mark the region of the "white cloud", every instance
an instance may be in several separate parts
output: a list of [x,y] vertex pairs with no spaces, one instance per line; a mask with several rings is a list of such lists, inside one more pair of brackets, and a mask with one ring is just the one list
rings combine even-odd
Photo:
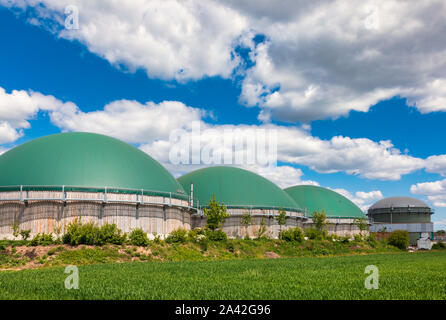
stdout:
[[430,182],[424,182],[415,184],[411,186],[410,191],[412,194],[417,195],[427,196],[428,200],[436,207],[446,207],[446,179],[441,180]]
[[[152,102],[141,103],[136,101],[122,100],[112,101],[101,110],[84,112],[72,102],[64,102],[52,96],[30,91],[13,91],[10,95],[0,88],[0,121],[0,136],[5,143],[15,141],[22,133],[22,128],[29,128],[28,120],[34,117],[39,111],[48,112],[52,123],[59,127],[62,131],[86,131],[106,134],[131,143],[140,144],[142,149],[147,151],[164,164],[169,163],[169,152],[177,142],[169,140],[171,134],[177,130],[183,130],[182,135],[190,135],[192,131],[192,123],[199,123],[202,131],[194,134],[200,139],[201,149],[208,148],[221,155],[228,151],[232,151],[233,144],[225,146],[222,142],[229,132],[236,135],[253,136],[260,131],[277,136],[277,144],[266,150],[240,148],[233,151],[243,159],[255,158],[254,162],[244,161],[238,165],[260,165],[266,167],[277,160],[285,166],[276,172],[264,173],[283,186],[301,183],[301,172],[291,165],[303,165],[321,173],[342,172],[371,179],[390,180],[399,180],[401,176],[425,167],[425,160],[403,154],[388,141],[377,142],[364,138],[353,139],[348,137],[337,136],[327,140],[312,136],[308,126],[298,127],[283,126],[270,124],[256,125],[212,125],[204,121],[205,113],[200,109],[189,107],[178,101],[166,101],[156,104]],[[184,171],[181,166],[174,170]],[[180,143],[181,149],[188,146]],[[211,164],[202,161],[202,165]]]
[[[130,0],[99,2],[86,0],[45,0],[41,1],[29,0],[0,0],[0,4],[22,8],[31,7],[35,9],[31,22],[48,28],[62,38],[81,41],[90,51],[97,54],[116,66],[122,65],[133,71],[140,68],[146,70],[149,77],[154,78],[183,80],[190,79],[198,79],[208,76],[216,76],[229,77],[240,61],[232,55],[234,47],[242,35],[249,30],[246,19],[235,11],[211,0],[190,1],[154,0],[150,1],[138,0]],[[64,29],[65,19],[64,10],[67,5],[77,6],[79,14],[79,30]],[[58,28],[54,28],[54,22],[58,23]]]
[[162,139],[168,139],[170,133],[176,129],[188,129],[193,121],[199,121],[204,113],[199,109],[189,107],[178,101],[164,101],[158,104],[151,102],[143,104],[136,101],[124,100],[117,100],[106,105],[103,110],[94,111],[85,113],[80,110],[77,106],[71,105],[55,110],[51,114],[51,119],[53,123],[65,131],[86,131],[105,134],[124,140],[131,143],[140,143]]
[[437,155],[435,156],[431,156],[426,159],[426,169],[424,169],[428,172],[444,174],[446,173],[446,155]]
[[358,191],[353,194],[345,189],[339,188],[337,189],[331,189],[334,191],[339,193],[347,198],[356,204],[362,211],[366,212],[369,207],[377,201],[383,198],[382,192],[378,190],[370,191],[371,192]]
[[[262,108],[259,118],[268,122],[271,118],[294,122],[336,117],[348,114],[350,110],[365,111],[381,100],[399,96],[407,98],[408,103],[423,112],[446,111],[446,42],[442,40],[446,30],[446,4],[443,0],[411,1],[391,0],[387,1],[367,0],[356,3],[349,1],[284,1],[279,5],[274,2],[261,0],[233,1],[202,0],[198,1],[135,0],[100,2],[84,0],[0,0],[4,6],[26,9],[32,7],[27,16],[30,22],[47,28],[61,38],[80,41],[90,50],[118,67],[123,66],[131,71],[142,67],[153,78],[185,80],[213,76],[230,77],[233,72],[244,75],[240,100],[249,106],[258,105]],[[63,28],[65,18],[64,9],[68,4],[79,7],[80,30],[67,30]],[[240,56],[233,50],[240,45],[251,48],[251,58],[255,63],[254,67],[239,72]],[[256,47],[251,38],[258,33],[264,35],[267,40]]]
[[[408,103],[423,112],[446,110],[445,72],[446,68],[446,43],[440,40],[446,29],[446,5],[444,1],[436,0],[413,3],[409,1],[379,1],[370,0],[357,3],[345,1],[319,1],[300,9],[301,3],[288,4],[282,15],[278,14],[275,3],[268,4],[262,1],[260,6],[241,4],[233,1],[233,7],[239,8],[252,18],[254,29],[266,35],[268,41],[258,46],[254,56],[256,65],[248,71],[244,81],[241,100],[248,105],[260,105],[263,109],[259,119],[268,121],[271,117],[285,121],[307,121],[345,115],[351,110],[364,111],[381,100],[399,95],[408,98]],[[375,25],[370,27],[371,20],[375,20]]]
[[29,120],[34,119],[40,110],[49,110],[55,108],[60,101],[50,96],[44,96],[38,93],[30,92],[22,90],[12,90],[9,94],[4,88],[0,87],[0,144],[13,142],[22,136],[23,136],[23,130],[30,128]]

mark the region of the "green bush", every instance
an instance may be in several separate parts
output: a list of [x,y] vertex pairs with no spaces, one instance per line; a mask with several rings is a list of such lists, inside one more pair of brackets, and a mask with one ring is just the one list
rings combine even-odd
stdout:
[[279,234],[279,239],[291,242],[291,241],[302,242],[304,241],[304,234],[301,228],[297,227],[295,228],[290,228],[286,230],[282,230]]
[[206,230],[201,228],[195,228],[191,230],[189,230],[187,236],[187,240],[191,242],[199,242],[202,238],[206,237]]
[[227,240],[227,236],[226,233],[221,230],[207,230],[206,235],[207,239],[211,241],[223,241]]
[[133,245],[138,246],[147,246],[149,242],[149,240],[146,233],[142,230],[142,229],[138,228],[133,230],[132,231],[129,236],[130,243]]
[[36,234],[30,242],[30,245],[33,246],[44,246],[49,245],[54,243],[54,240],[52,235],[51,234],[39,233],[37,234]]
[[392,232],[391,232],[388,238],[388,243],[402,250],[406,250],[409,244],[409,234],[407,230],[396,230]]
[[21,229],[20,234],[22,238],[22,240],[26,240],[24,241],[28,240],[29,236],[30,236],[31,230],[22,230]]
[[63,243],[73,245],[77,245],[81,244],[92,245],[117,244],[119,245],[125,243],[127,238],[127,234],[118,229],[116,225],[107,223],[100,227],[95,224],[91,222],[84,224],[81,223],[79,219],[74,219],[67,227],[67,231],[62,237]]
[[442,242],[438,242],[432,245],[432,249],[437,250],[442,250],[446,249],[446,244]]
[[322,240],[326,238],[327,234],[328,233],[324,230],[321,231],[314,228],[309,228],[305,230],[305,236],[312,240]]
[[120,245],[125,243],[127,239],[127,234],[122,232],[115,224],[111,224],[105,223],[99,230],[99,239],[97,244],[101,245],[106,244],[113,244]]
[[184,229],[180,228],[174,230],[170,233],[166,239],[166,242],[169,243],[184,243],[187,241],[187,237],[188,231]]

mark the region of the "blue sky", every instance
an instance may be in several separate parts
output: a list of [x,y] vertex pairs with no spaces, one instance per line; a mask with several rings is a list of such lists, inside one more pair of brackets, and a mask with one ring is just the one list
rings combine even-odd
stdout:
[[[202,1],[198,15],[196,7],[178,3],[168,8],[154,0],[146,7],[140,9],[130,2],[122,2],[126,13],[112,6],[103,9],[91,6],[85,1],[70,1],[79,7],[79,30],[64,29],[64,1],[44,1],[37,7],[30,1],[20,3],[0,1],[0,152],[40,136],[65,131],[90,131],[113,135],[146,151],[177,175],[195,169],[191,166],[173,166],[157,143],[168,141],[169,132],[177,129],[190,130],[189,121],[199,121],[204,126],[218,130],[225,126],[237,127],[273,128],[279,132],[279,171],[263,174],[282,186],[303,183],[314,183],[337,190],[350,198],[364,209],[382,197],[402,195],[417,197],[429,203],[435,210],[436,228],[446,228],[446,155],[444,124],[446,120],[446,68],[442,56],[446,49],[444,38],[445,21],[404,29],[397,34],[385,18],[396,14],[371,2],[363,11],[349,11],[325,2],[307,8],[305,13],[298,7],[269,10],[267,2],[222,4],[217,1]],[[414,13],[402,4],[400,16],[394,16],[395,24],[402,19],[421,23],[428,14],[441,15],[445,8],[437,1],[427,1]],[[114,20],[106,29],[101,21],[106,13],[113,14],[126,28],[114,30]],[[331,13],[336,16],[331,25],[324,25],[315,16]],[[117,127],[112,119],[122,115],[124,129]],[[355,23],[345,24],[347,16],[358,17]],[[134,21],[140,11],[145,13],[136,25]],[[168,24],[176,11],[174,29]],[[264,173],[263,168],[251,167],[259,173]],[[358,39],[351,42],[352,34]]]

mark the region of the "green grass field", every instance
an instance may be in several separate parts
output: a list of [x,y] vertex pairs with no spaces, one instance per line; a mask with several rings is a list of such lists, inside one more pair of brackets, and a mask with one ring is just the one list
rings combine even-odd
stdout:
[[[446,299],[446,252],[433,252],[377,254],[336,257],[314,257],[217,261],[163,262],[142,262],[87,265],[79,267],[79,290],[66,290],[63,282],[67,276],[62,267],[0,272],[0,299]],[[376,265],[379,269],[379,290],[368,290],[363,286],[366,276],[364,272],[366,265]]]

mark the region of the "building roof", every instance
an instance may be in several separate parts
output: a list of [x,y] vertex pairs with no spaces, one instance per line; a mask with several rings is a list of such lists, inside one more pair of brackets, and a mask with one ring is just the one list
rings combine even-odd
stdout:
[[430,208],[427,204],[420,200],[415,198],[400,196],[402,197],[391,197],[380,200],[374,204],[368,209],[371,210],[376,209],[395,208],[404,208],[409,207],[426,208]]
[[163,192],[184,193],[183,188],[165,168],[144,152],[124,142],[107,136],[90,133],[62,133],[39,138],[23,144],[8,151],[0,156],[0,186],[71,186],[92,188],[97,187],[141,189]]
[[338,193],[328,189],[317,186],[307,185],[298,185],[300,186],[295,186],[284,189],[284,191],[288,193],[302,209],[305,210],[307,215],[310,216],[316,211],[324,210],[325,214],[330,218],[356,218],[365,217],[365,216],[361,209],[348,199]]
[[250,208],[260,208],[267,209],[278,208],[287,209],[293,211],[300,211],[300,209],[291,197],[276,185],[263,177],[249,171],[234,167],[224,166],[216,166],[197,170],[189,173],[177,179],[182,185],[187,193],[189,193],[192,182],[194,186],[194,198],[198,199],[201,206],[205,206],[215,193],[216,200],[223,202],[227,207]]

